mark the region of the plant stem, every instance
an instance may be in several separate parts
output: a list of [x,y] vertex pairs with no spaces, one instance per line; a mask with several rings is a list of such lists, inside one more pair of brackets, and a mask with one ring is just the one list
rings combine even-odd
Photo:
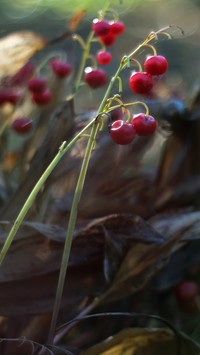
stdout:
[[52,344],[55,331],[62,297],[68,264],[71,247],[77,216],[78,207],[82,192],[85,180],[89,162],[92,153],[94,142],[100,126],[100,121],[99,123],[98,117],[103,110],[112,88],[114,84],[117,79],[118,75],[121,70],[123,65],[123,61],[122,61],[115,75],[111,80],[104,97],[99,108],[97,116],[93,124],[82,164],[81,169],[77,183],[73,200],[69,218],[68,227],[63,253],[60,270],[58,283],[53,311],[49,334],[48,339],[48,344]]
[[75,191],[71,209],[69,218],[68,227],[64,248],[59,277],[56,295],[51,324],[49,333],[48,342],[50,345],[53,341],[54,333],[55,333],[56,325],[62,297],[66,274],[69,258],[73,236],[74,231],[76,222],[77,216],[78,207],[82,192],[86,176],[88,166],[89,162],[92,152],[94,143],[99,127],[99,123],[98,118],[94,123],[91,132],[86,149],[80,172]]
[[93,35],[94,37],[94,32],[92,31],[89,35],[87,41],[86,40],[86,45],[83,51],[83,54],[81,62],[79,68],[75,83],[74,91],[73,96],[75,96],[80,87],[83,73],[85,66],[86,61],[88,58],[92,41]]

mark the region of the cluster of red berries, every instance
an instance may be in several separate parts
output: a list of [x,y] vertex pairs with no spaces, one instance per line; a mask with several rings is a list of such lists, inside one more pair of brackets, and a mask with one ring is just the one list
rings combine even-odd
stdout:
[[148,57],[144,63],[145,72],[135,72],[130,76],[129,81],[129,85],[132,91],[137,94],[147,94],[150,92],[154,85],[153,76],[159,76],[163,74],[167,71],[168,65],[167,59],[163,56],[159,55],[153,55],[155,56]]
[[[104,19],[100,20],[94,18],[92,28],[95,34],[103,45],[108,46],[113,45],[115,41],[117,36],[121,35],[125,29],[125,24],[121,21],[108,21]],[[93,89],[97,89],[103,87],[107,82],[107,76],[106,72],[102,69],[89,67],[85,67],[84,76],[83,80]],[[112,60],[112,55],[109,51],[105,50],[101,50],[97,52],[96,57],[98,64],[105,65],[109,64]]]
[[[46,105],[50,103],[52,99],[52,94],[48,86],[46,78],[34,76],[35,68],[31,63],[27,63],[15,76],[12,80],[12,84],[16,86],[26,84],[28,89],[31,94],[31,98],[34,103],[40,106]],[[62,79],[68,77],[72,70],[72,66],[68,63],[57,59],[55,59],[50,62],[51,71],[55,74],[57,78]],[[14,119],[12,123],[12,127],[15,132],[22,134],[28,133],[32,130],[33,124],[32,120],[26,117],[19,117]],[[7,95],[7,102],[15,103],[18,99],[17,93],[9,90],[8,93],[4,89],[3,93]],[[0,105],[3,100],[3,96],[0,91]]]
[[93,21],[92,28],[95,34],[99,39],[103,45],[108,46],[109,46],[113,45],[115,41],[117,36],[121,35],[124,31],[125,30],[125,26],[123,22],[121,21],[108,21],[105,19],[100,20],[98,19],[94,19]]
[[156,129],[157,125],[157,123],[154,117],[149,115],[145,115],[144,113],[140,113],[138,114],[133,116],[130,123],[123,121],[125,120],[119,119],[115,120],[112,124],[109,131],[111,139],[116,143],[122,145],[126,145],[132,142],[136,135],[141,136],[148,136],[154,133]]

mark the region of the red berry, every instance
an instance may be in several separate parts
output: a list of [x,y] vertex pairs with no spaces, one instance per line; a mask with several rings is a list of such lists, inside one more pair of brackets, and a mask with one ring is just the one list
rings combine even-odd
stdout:
[[109,33],[110,29],[110,25],[108,21],[106,20],[102,20],[94,19],[93,22],[92,28],[96,35],[99,36],[107,35]]
[[31,79],[28,82],[28,89],[33,93],[41,93],[45,91],[47,86],[47,83],[45,79],[41,77],[35,77]]
[[35,67],[33,63],[29,61],[12,77],[11,82],[12,85],[21,85],[27,82],[29,78],[33,75],[35,71]]
[[178,301],[183,302],[188,301],[195,300],[198,294],[198,288],[196,283],[192,281],[184,281],[176,287],[175,292],[176,297]]
[[64,78],[68,76],[71,73],[72,69],[72,65],[66,62],[55,59],[56,60],[52,60],[50,64],[52,69],[56,76],[60,78]]
[[110,25],[110,33],[111,33],[116,36],[119,35],[120,35],[124,32],[125,28],[125,26],[123,22],[121,21],[113,21],[115,22],[111,22]]
[[115,43],[116,37],[116,36],[111,33],[108,34],[103,36],[100,36],[100,41],[101,41],[103,45],[107,46],[111,46]]
[[12,104],[14,105],[18,102],[16,101],[19,101],[22,95],[21,94],[21,93],[15,91],[11,91],[7,93],[7,101]]
[[102,65],[106,65],[110,63],[112,60],[112,54],[110,52],[104,51],[99,51],[97,54],[97,59],[98,63]]
[[153,117],[149,115],[145,115],[144,113],[139,113],[141,114],[134,115],[132,119],[131,123],[133,126],[137,135],[142,136],[146,136],[150,135],[154,133],[157,127],[157,123],[154,117]]
[[123,116],[122,109],[120,108],[116,108],[118,109],[115,109],[109,112],[110,116],[112,121],[120,120]]
[[1,90],[0,93],[0,106],[6,103],[7,101],[8,103],[7,98],[7,91]]
[[122,120],[117,120],[112,123],[110,130],[110,133],[109,131],[112,140],[116,143],[122,145],[126,145],[132,142],[136,134],[135,131],[134,127],[129,123],[127,123]]
[[168,67],[168,63],[165,57],[160,55],[156,55],[154,56],[148,57],[144,63],[144,67],[147,73],[153,75],[161,75],[165,73],[166,72]]
[[48,90],[50,89],[46,89],[46,90],[40,93],[33,93],[32,96],[32,101],[38,105],[45,105],[49,103],[50,103],[51,99],[52,99],[52,95],[50,91]]
[[143,72],[137,72],[133,74],[132,74],[130,78],[129,79],[129,84],[132,91],[138,94],[146,94],[150,92],[153,86],[153,81],[152,76],[147,73]]
[[16,132],[21,134],[25,134],[30,132],[32,129],[32,120],[29,119],[25,117],[20,117],[22,118],[16,118],[12,123],[12,129]]
[[100,69],[94,69],[90,67],[86,67],[84,73],[84,80],[91,88],[96,89],[101,87],[105,85],[107,81],[107,76],[104,70]]
[[5,89],[7,90],[1,90],[0,93],[0,106],[6,103],[16,104],[19,99],[21,98],[21,94],[18,92],[16,92],[11,90]]

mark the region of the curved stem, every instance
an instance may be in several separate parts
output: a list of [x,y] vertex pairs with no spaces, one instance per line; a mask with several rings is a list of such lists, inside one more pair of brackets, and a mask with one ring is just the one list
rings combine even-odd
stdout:
[[75,82],[75,84],[73,96],[75,96],[75,95],[79,89],[81,84],[82,77],[85,66],[86,61],[88,57],[90,50],[92,39],[94,35],[94,34],[93,30],[89,35],[87,40],[85,46],[83,53],[82,59],[80,64],[77,76]]

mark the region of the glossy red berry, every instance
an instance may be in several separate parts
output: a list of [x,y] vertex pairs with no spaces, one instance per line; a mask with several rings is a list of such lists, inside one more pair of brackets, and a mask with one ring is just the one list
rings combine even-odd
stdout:
[[51,65],[52,70],[57,77],[61,78],[61,79],[66,77],[71,73],[72,69],[72,65],[66,62],[59,60],[55,59],[50,62],[50,67]]
[[155,55],[155,56],[148,57],[144,63],[144,67],[147,73],[153,75],[161,75],[165,73],[167,71],[168,65],[167,59],[163,56],[159,55]]
[[16,132],[21,134],[25,134],[30,132],[32,129],[33,123],[32,125],[32,120],[29,120],[31,119],[24,117],[20,117],[22,118],[16,118],[12,123],[12,129]]
[[132,119],[131,123],[133,126],[137,135],[142,136],[146,136],[150,135],[154,133],[157,127],[157,123],[154,117],[153,117],[149,115],[145,115],[144,113],[139,113],[141,114],[134,115]]
[[46,89],[46,90],[40,93],[33,93],[32,96],[32,101],[38,105],[45,105],[49,104],[52,99],[52,95],[49,89]]
[[28,82],[28,89],[33,93],[37,93],[35,94],[41,93],[45,91],[47,86],[47,83],[45,79],[41,77],[35,77],[31,78]]
[[106,65],[110,63],[112,60],[112,54],[110,52],[104,51],[99,51],[97,54],[97,59],[98,63],[102,65]]
[[121,21],[114,21],[110,23],[110,33],[114,34],[115,36],[120,35],[125,31],[125,26],[123,22]]
[[111,46],[115,43],[116,39],[116,36],[111,33],[108,34],[103,36],[100,36],[100,41],[101,41],[103,45],[107,46]]
[[108,21],[107,20],[103,20],[95,19],[93,21],[92,28],[96,35],[99,36],[107,35],[109,33],[110,29],[110,25]]
[[143,72],[135,72],[137,73],[133,73],[129,79],[129,84],[132,91],[138,94],[146,94],[150,92],[153,86],[153,81],[152,76],[147,73]]
[[136,134],[134,127],[129,123],[127,123],[122,120],[118,120],[113,122],[110,128],[110,133],[109,131],[112,140],[116,143],[122,145],[126,145],[132,142]]
[[86,67],[84,73],[84,80],[91,88],[96,89],[97,89],[104,86],[107,82],[107,76],[104,70],[100,69],[95,69],[90,67]]
[[193,300],[195,300],[198,294],[198,287],[196,283],[192,281],[184,281],[178,285],[175,290],[175,294],[178,301],[183,302]]

